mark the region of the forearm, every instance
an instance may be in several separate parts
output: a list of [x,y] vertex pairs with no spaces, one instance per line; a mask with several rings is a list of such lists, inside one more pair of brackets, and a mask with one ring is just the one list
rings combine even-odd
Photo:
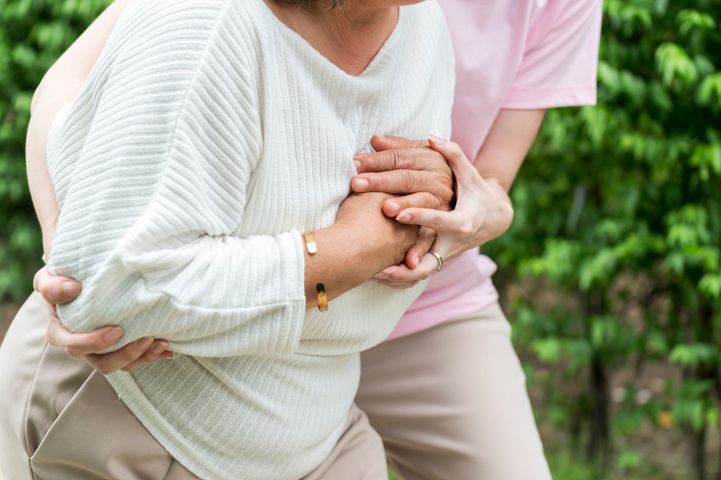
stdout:
[[502,110],[493,125],[486,140],[473,163],[482,180],[478,185],[487,192],[480,197],[482,204],[476,206],[476,219],[471,221],[476,225],[473,235],[467,236],[465,250],[473,249],[499,236],[510,227],[513,216],[512,201],[508,193],[531,147],[537,136],[545,115],[545,110]]
[[537,136],[545,115],[545,110],[511,110],[505,109],[500,112],[474,162],[475,166],[482,178],[488,182],[500,187],[499,191],[509,191],[531,147]]
[[312,256],[306,252],[305,279],[306,305],[309,309],[318,305],[316,285],[323,283],[330,301],[335,298],[370,280],[372,276],[389,266],[397,264],[401,261],[406,250],[411,244],[410,239],[404,240],[392,234],[394,228],[390,224],[393,220],[384,218],[380,205],[376,205],[377,215],[382,223],[389,223],[384,231],[357,228],[340,222],[331,227],[314,232],[318,252]]
[[[172,342],[174,351],[201,356],[230,356],[258,353],[286,353],[294,351],[302,335],[305,310],[316,302],[315,284],[322,282],[327,285],[329,296],[335,297],[363,283],[393,260],[385,260],[368,246],[351,251],[343,239],[359,238],[360,233],[331,228],[318,232],[319,258],[308,257],[296,231],[275,236],[233,237],[205,237],[182,246],[138,247],[139,251],[126,250],[113,252],[93,276],[83,275],[84,289],[77,301],[60,308],[60,317],[72,331],[87,332],[107,324],[120,325],[125,332],[123,344],[142,337],[166,338]],[[67,250],[62,242],[56,245],[58,254]],[[87,260],[92,256],[84,249],[80,256]]]

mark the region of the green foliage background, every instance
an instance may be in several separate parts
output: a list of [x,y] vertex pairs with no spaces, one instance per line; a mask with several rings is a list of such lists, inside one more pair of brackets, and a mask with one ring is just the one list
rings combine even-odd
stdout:
[[[545,402],[541,418],[568,433],[574,446],[599,466],[590,477],[640,472],[648,460],[627,440],[640,430],[671,431],[684,438],[689,448],[688,463],[695,478],[709,478],[719,459],[709,449],[709,434],[720,429],[721,410],[721,150],[721,0],[606,0],[598,107],[552,111],[513,192],[517,222],[507,235],[485,248],[500,264],[499,280],[509,297],[517,345],[533,354],[528,373],[531,386],[540,386]],[[46,69],[109,2],[105,0],[0,0],[0,300],[21,301],[30,288],[32,274],[40,264],[41,242],[26,184],[23,151],[32,93]],[[661,365],[670,375],[660,394],[639,403],[638,381],[647,365]],[[610,401],[618,370],[633,367],[620,401]],[[542,369],[552,372],[541,384],[535,372]]]
[[[688,441],[690,474],[703,479],[718,469],[718,452],[709,452],[709,435],[719,430],[721,318],[721,105],[721,2],[709,0],[607,0],[599,75],[599,105],[594,108],[552,111],[513,193],[517,216],[513,231],[487,248],[498,260],[507,284],[524,285],[510,298],[515,322],[516,343],[530,349],[551,374],[544,381],[549,420],[568,429],[574,442],[608,469],[633,471],[650,461],[625,440],[643,429],[676,430]],[[639,393],[639,381],[651,366],[668,377],[652,396]],[[617,382],[618,370],[630,370],[624,383]],[[612,387],[624,393],[612,403]]]
[[41,264],[42,247],[40,233],[29,196],[25,173],[24,152],[25,136],[33,92],[43,75],[55,60],[110,2],[106,0],[0,0],[0,299],[21,301],[30,288],[33,273]]

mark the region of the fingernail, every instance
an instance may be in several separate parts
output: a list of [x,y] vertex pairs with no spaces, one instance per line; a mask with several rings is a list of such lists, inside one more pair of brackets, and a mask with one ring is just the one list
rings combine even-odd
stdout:
[[396,220],[401,223],[410,221],[411,220],[411,216],[409,214],[405,213],[402,213],[396,217]]
[[379,273],[375,275],[374,278],[381,280],[388,280],[390,277],[388,275],[381,273]]
[[123,331],[122,329],[118,327],[114,327],[104,334],[103,339],[108,342],[113,343],[117,342],[122,336],[123,335]]
[[417,257],[417,256],[413,258],[413,263],[414,261],[415,265],[418,265],[420,261],[420,257]]
[[169,346],[169,344],[166,340],[165,342],[161,342],[157,343],[154,347],[154,351],[159,355],[163,352],[167,350]]
[[436,144],[440,146],[446,146],[447,142],[447,141],[439,137],[433,135],[429,135],[428,140],[431,142]]
[[390,211],[391,212],[388,213],[393,214],[397,213],[400,209],[400,205],[396,202],[390,202],[387,204]]
[[354,184],[357,190],[366,190],[369,186],[369,181],[365,179],[362,178],[354,180]]
[[354,164],[357,171],[360,168],[361,164],[362,163],[358,160],[354,160]]
[[384,135],[376,134],[375,135],[376,138],[381,140],[385,140],[387,138]]
[[161,357],[169,360],[173,358],[173,352],[169,351],[168,351],[161,353]]

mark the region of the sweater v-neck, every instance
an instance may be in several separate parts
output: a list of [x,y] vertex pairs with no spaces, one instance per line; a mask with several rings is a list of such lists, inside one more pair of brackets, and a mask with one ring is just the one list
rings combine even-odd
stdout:
[[344,77],[349,80],[364,80],[375,76],[384,70],[384,66],[388,64],[402,31],[406,16],[402,8],[398,7],[398,18],[392,31],[368,65],[358,74],[351,74],[344,70],[322,53],[303,36],[285,23],[274,13],[264,0],[256,0],[263,14],[269,17],[269,21],[276,29],[283,36],[296,47],[309,54],[317,63],[337,76]]

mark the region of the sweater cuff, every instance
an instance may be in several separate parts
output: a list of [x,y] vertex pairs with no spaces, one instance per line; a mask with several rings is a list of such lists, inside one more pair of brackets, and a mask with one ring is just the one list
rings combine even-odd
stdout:
[[291,352],[296,351],[300,343],[306,312],[305,281],[305,248],[301,233],[295,230],[277,237],[282,259],[288,259],[282,264],[282,269],[279,273],[283,282],[283,291],[288,292],[289,296],[286,301],[286,330],[283,334],[278,336],[274,351]]

